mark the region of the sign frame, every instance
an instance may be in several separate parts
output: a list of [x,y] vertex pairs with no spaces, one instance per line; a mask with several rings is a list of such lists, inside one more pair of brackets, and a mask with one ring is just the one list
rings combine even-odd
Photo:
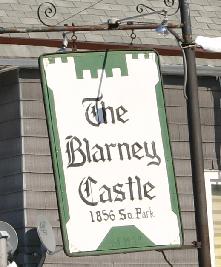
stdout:
[[[167,122],[165,105],[163,87],[158,54],[153,50],[135,50],[113,51],[107,51],[109,52],[100,51],[92,52],[88,51],[78,52],[54,53],[41,55],[39,58],[39,62],[44,103],[49,137],[53,169],[54,172],[57,200],[61,225],[62,236],[64,245],[64,250],[67,256],[73,257],[74,256],[83,256],[102,255],[118,253],[139,252],[137,251],[156,250],[180,248],[183,244],[183,229],[181,219],[180,209],[177,190],[171,149],[168,126]],[[169,160],[167,163],[167,168],[170,197],[172,209],[177,216],[179,228],[180,244],[176,245],[151,245],[151,240],[149,246],[112,249],[105,249],[89,251],[70,252],[66,223],[70,217],[66,192],[65,177],[62,165],[62,158],[57,123],[53,93],[47,85],[47,81],[43,64],[43,59],[46,58],[53,61],[57,57],[65,61],[68,56],[74,56],[77,54],[98,53],[143,53],[141,52],[150,53],[155,53],[160,77],[159,82],[155,88],[158,106],[158,113],[161,127],[163,144],[165,156]],[[131,230],[125,228],[126,231]]]

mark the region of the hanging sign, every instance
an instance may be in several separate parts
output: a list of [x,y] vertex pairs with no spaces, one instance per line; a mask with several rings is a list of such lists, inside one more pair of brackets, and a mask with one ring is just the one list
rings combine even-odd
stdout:
[[165,110],[161,77],[157,54],[153,51],[110,51],[106,52],[86,52],[44,55],[39,58],[43,91],[52,155],[61,221],[62,231],[66,254],[70,256],[92,255],[136,251],[180,246],[182,242],[182,235],[172,159]]

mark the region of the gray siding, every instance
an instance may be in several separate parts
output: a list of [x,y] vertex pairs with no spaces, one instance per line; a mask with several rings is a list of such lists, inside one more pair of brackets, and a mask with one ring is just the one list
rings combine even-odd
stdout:
[[[58,248],[62,247],[62,240],[59,225],[59,218],[57,208],[55,189],[46,123],[40,84],[37,74],[34,70],[20,72],[21,105],[22,139],[24,160],[23,161],[24,184],[26,228],[26,232],[24,248],[29,255],[26,254],[25,259],[26,266],[34,266],[35,262],[39,261],[39,257],[34,257],[30,254],[39,250],[39,244],[36,238],[36,233],[32,230],[36,225],[37,215],[42,214],[46,215],[52,225],[55,232]],[[190,156],[188,138],[188,131],[185,99],[183,98],[182,85],[182,79],[166,75],[165,80],[166,84],[165,91],[169,128],[172,141],[172,149],[174,157],[175,168],[184,232],[184,245],[190,245],[196,239],[194,209],[192,188]],[[44,266],[76,266],[81,267],[88,266],[117,266],[121,267],[126,266],[140,267],[148,264],[148,266],[169,266],[159,252],[153,251],[148,252],[131,253],[122,255],[111,255],[94,257],[68,258],[62,251],[54,255],[47,256]],[[197,253],[195,248],[183,250],[171,250],[165,251],[166,256],[173,266],[198,266]]]
[[11,69],[8,71],[0,73],[0,220],[5,221],[12,225],[15,229],[21,233],[19,236],[19,242],[21,242],[23,236],[22,232],[24,232],[24,221],[23,198],[23,185],[22,164],[21,166],[22,158],[20,120],[20,98],[19,94],[18,69]]
[[[37,215],[42,214],[46,215],[53,227],[55,234],[58,248],[62,248],[62,242],[52,166],[45,114],[38,71],[33,69],[22,69],[18,71],[14,70],[0,75],[1,86],[0,91],[0,170],[0,220],[4,220],[10,223],[16,228],[19,238],[19,247],[17,261],[23,266],[35,267],[40,259],[40,244],[36,231]],[[184,245],[190,245],[196,239],[194,206],[191,173],[191,167],[186,109],[186,101],[183,96],[182,85],[183,77],[164,75],[164,89],[173,157],[184,232]],[[201,112],[204,160],[206,169],[216,169],[220,168],[221,119],[220,114],[220,106],[221,88],[215,77],[200,77],[199,82],[199,93]],[[47,256],[44,266],[48,267],[52,266],[59,267],[71,266],[76,267],[113,266],[117,267],[129,266],[133,267],[152,266],[169,266],[159,251],[150,251],[125,254],[75,258],[69,258],[61,251],[53,255]],[[165,250],[166,257],[171,264],[178,267],[198,266],[197,251],[194,247],[189,249],[171,250]],[[5,113],[4,117],[1,112]]]

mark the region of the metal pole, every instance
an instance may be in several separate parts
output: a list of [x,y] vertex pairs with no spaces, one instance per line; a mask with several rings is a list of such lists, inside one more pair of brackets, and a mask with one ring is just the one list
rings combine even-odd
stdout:
[[190,15],[188,0],[179,0],[180,4],[181,21],[183,24],[182,32],[183,36],[185,51],[186,58],[187,62],[187,98],[188,96],[187,104],[188,120],[190,144],[191,161],[192,169],[192,175],[193,189],[195,209],[196,229],[197,233],[197,239],[199,246],[198,251],[199,267],[211,267],[210,251],[209,236],[207,212],[206,192],[205,188],[204,173],[204,166],[202,146],[202,142],[199,107],[197,74],[196,70],[195,49],[193,45]]
[[7,267],[8,264],[7,263],[8,254],[7,253],[7,239],[9,235],[8,234],[6,231],[0,231],[0,267]]
[[[22,27],[7,27],[9,28],[0,27],[0,34],[13,33],[28,33],[33,32],[31,33],[38,32],[61,32],[65,31],[70,32],[74,32],[95,31],[110,31],[114,30],[115,31],[130,30],[155,29],[161,24],[157,23],[134,23],[130,24],[130,23],[119,24],[116,22],[117,23],[109,24],[108,23],[102,24],[93,25],[69,26],[53,26],[47,27],[43,26],[29,27],[26,28]],[[173,29],[180,28],[183,26],[179,24],[167,23],[167,27]]]

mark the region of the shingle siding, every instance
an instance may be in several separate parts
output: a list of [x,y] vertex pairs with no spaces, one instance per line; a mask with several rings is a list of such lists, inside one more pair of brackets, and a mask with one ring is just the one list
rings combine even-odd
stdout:
[[[34,266],[40,259],[40,243],[36,231],[37,216],[42,213],[48,218],[53,227],[57,242],[58,249],[62,247],[62,243],[53,172],[44,108],[38,70],[22,68],[19,72],[15,71],[13,75],[8,74],[12,79],[8,79],[9,85],[5,82],[7,75],[3,73],[4,77],[0,93],[5,99],[1,98],[0,107],[4,109],[10,108],[9,114],[2,118],[1,125],[7,126],[0,130],[0,197],[1,201],[0,210],[0,219],[11,223],[16,229],[19,235],[20,245],[17,259],[21,266],[27,267]],[[164,91],[168,118],[172,152],[174,160],[174,165],[184,233],[184,244],[189,245],[196,240],[194,204],[192,185],[188,129],[186,113],[186,101],[183,95],[182,77],[169,75],[163,77],[165,85]],[[220,133],[221,129],[220,112],[220,85],[215,77],[203,77],[198,79],[200,86],[199,91],[201,111],[204,159],[205,168],[220,168]],[[104,266],[129,266],[133,267],[146,265],[151,266],[167,266],[162,255],[158,252],[152,251],[124,254],[93,257],[69,258],[61,251],[53,255],[47,256],[44,266],[58,267],[73,266],[83,267]],[[198,266],[197,249],[191,249],[171,250],[165,251],[166,256],[173,266],[179,267],[183,266]],[[11,90],[11,98],[8,91]],[[5,95],[2,91],[7,91]]]
[[[17,230],[24,228],[23,192],[22,158],[21,139],[20,114],[18,72],[17,69],[12,69],[5,72],[3,70],[0,76],[0,204],[0,220],[8,222],[10,224]],[[22,233],[19,237],[19,242],[24,238]]]
[[[44,111],[41,89],[38,78],[34,79],[31,77],[37,73],[30,70],[20,75],[21,109],[27,112],[21,112],[22,116],[21,124],[23,129],[22,134],[23,152],[24,158],[23,163],[23,167],[25,190],[24,194],[26,199],[24,208],[26,216],[24,249],[33,252],[39,250],[39,245],[34,237],[36,233],[30,230],[36,227],[36,219],[39,214],[45,214],[53,226],[55,232],[58,248],[62,247],[62,240],[59,225],[59,220],[52,167]],[[167,81],[165,92],[166,98],[167,112],[172,114],[169,120],[169,125],[170,135],[173,136],[175,127],[180,127],[180,133],[176,138],[172,138],[172,148],[174,156],[174,163],[180,202],[181,214],[184,230],[184,244],[189,245],[196,239],[194,209],[192,190],[191,171],[190,158],[188,142],[188,131],[185,110],[185,100],[183,97],[182,86],[178,85],[169,85],[183,80],[172,76]],[[159,252],[148,251],[150,252],[131,253],[124,255],[113,255],[94,257],[70,258],[66,256],[61,252],[52,256],[48,256],[44,266],[86,266],[90,267],[97,266],[141,266],[145,264],[159,266],[165,266],[165,261]],[[166,255],[175,266],[198,266],[197,253],[195,249],[184,251],[166,251]],[[29,263],[37,262],[40,259],[25,255],[25,261],[30,267]],[[182,141],[181,134],[186,137]],[[176,117],[172,116],[175,110]],[[30,109],[33,105],[33,110]],[[186,129],[184,132],[183,127]]]

